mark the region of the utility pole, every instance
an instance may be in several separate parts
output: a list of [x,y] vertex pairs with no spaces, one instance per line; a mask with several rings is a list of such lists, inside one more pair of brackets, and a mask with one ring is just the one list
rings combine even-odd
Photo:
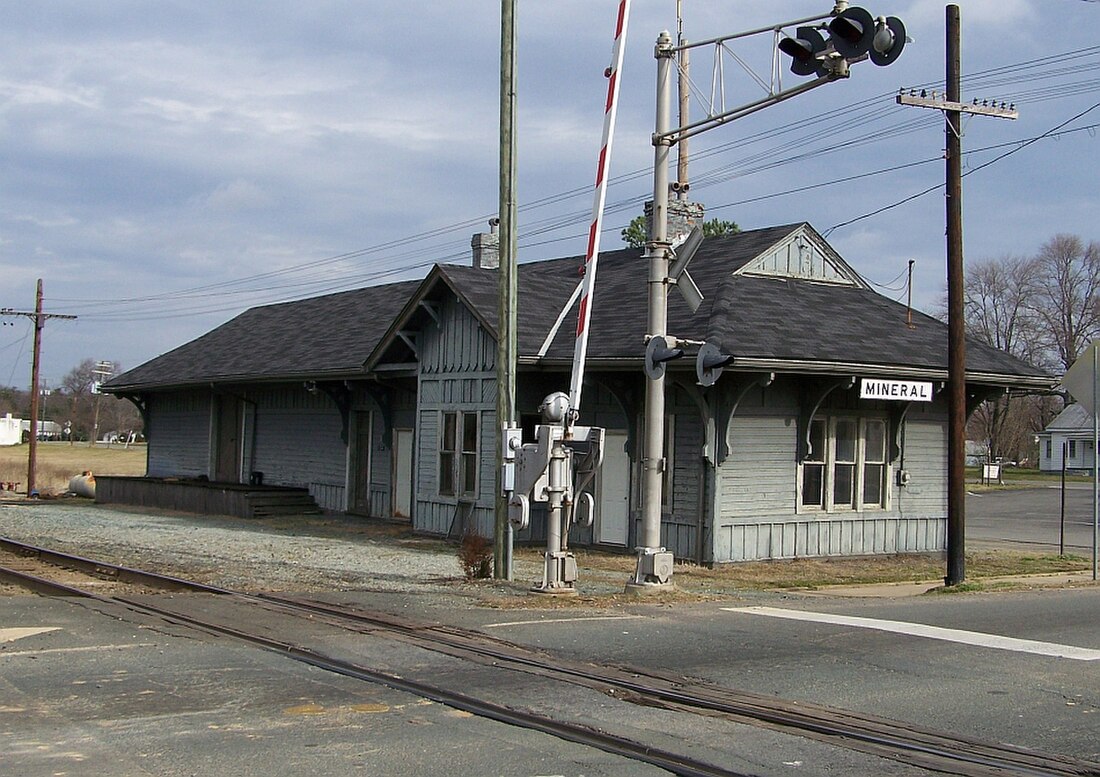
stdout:
[[91,447],[94,448],[98,439],[99,418],[101,394],[99,390],[100,384],[112,376],[113,372],[113,363],[106,361],[97,361],[93,370],[93,376],[98,379],[93,382],[93,390],[96,396],[92,440]]
[[[683,37],[682,0],[677,0],[677,47],[681,50],[678,73],[679,126],[686,126],[690,120],[690,49],[684,48],[687,42]],[[677,198],[683,200],[688,199],[689,181],[688,173],[689,155],[689,142],[685,139],[677,144]]]
[[76,319],[75,315],[47,314],[43,312],[43,280],[38,278],[37,284],[35,308],[33,312],[25,311],[18,311],[8,308],[0,309],[0,316],[21,316],[31,319],[34,325],[29,433],[27,484],[26,495],[31,496],[35,490],[38,425],[40,360],[42,333],[46,320],[52,318],[72,320]]
[[500,236],[499,241],[499,275],[497,372],[497,424],[502,433],[498,438],[498,479],[494,532],[494,578],[512,580],[512,528],[508,518],[507,484],[503,482],[507,430],[516,428],[517,314],[517,236],[516,225],[517,203],[515,187],[517,165],[515,139],[516,109],[516,39],[515,18],[516,0],[502,0],[501,21],[499,193]]
[[958,585],[965,580],[965,459],[966,389],[965,299],[962,226],[962,177],[961,114],[968,113],[1015,119],[1019,115],[1014,108],[974,102],[968,105],[961,102],[961,22],[959,5],[947,5],[946,10],[946,99],[937,99],[937,95],[898,94],[897,103],[943,110],[945,115],[946,155],[946,236],[948,303],[948,464],[947,567],[945,581],[946,586]]

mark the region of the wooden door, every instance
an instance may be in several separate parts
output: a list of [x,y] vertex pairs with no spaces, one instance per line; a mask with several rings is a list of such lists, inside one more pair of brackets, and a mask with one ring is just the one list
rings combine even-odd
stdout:
[[393,518],[411,519],[412,505],[412,493],[415,449],[414,442],[414,433],[412,429],[395,429],[393,433],[393,493],[392,497],[393,511]]
[[241,438],[242,430],[240,401],[233,397],[222,396],[217,399],[216,424],[216,447],[214,479],[219,482],[240,483],[241,461]]
[[626,546],[629,539],[629,514],[630,460],[625,449],[627,438],[626,432],[608,430],[605,435],[603,459],[598,479],[598,511],[595,520],[594,541],[599,544]]
[[370,463],[371,459],[370,454],[373,434],[371,413],[367,411],[356,411],[354,419],[355,434],[352,461],[352,499],[349,511],[362,515],[371,515],[371,503],[370,486],[371,480]]

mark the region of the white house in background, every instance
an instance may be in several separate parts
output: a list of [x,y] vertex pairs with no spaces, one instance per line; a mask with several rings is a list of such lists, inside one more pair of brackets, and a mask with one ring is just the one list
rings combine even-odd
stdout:
[[1066,470],[1091,470],[1094,465],[1094,424],[1092,414],[1080,404],[1073,404],[1066,407],[1038,436],[1039,446],[1039,470],[1044,471],[1061,471],[1064,457]]
[[0,419],[0,446],[12,446],[20,443],[22,430],[22,420],[15,418],[9,413]]

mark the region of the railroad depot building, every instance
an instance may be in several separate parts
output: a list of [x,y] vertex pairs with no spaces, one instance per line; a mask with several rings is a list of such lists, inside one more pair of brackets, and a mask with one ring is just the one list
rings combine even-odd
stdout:
[[[712,387],[697,386],[693,357],[669,363],[662,543],[679,558],[709,563],[808,556],[942,551],[946,543],[947,326],[879,295],[805,222],[704,240],[690,271],[706,299],[694,314],[674,290],[669,294],[668,333],[713,344],[736,358]],[[410,522],[417,532],[451,536],[469,526],[488,536],[492,532],[499,430],[496,418],[497,271],[492,239],[475,235],[473,266],[437,265],[422,279],[250,309],[224,325],[111,380],[103,389],[136,402],[146,420],[149,482],[259,483],[304,488],[323,509]],[[633,550],[639,523],[648,266],[638,248],[600,254],[580,423],[606,427],[605,460],[593,490],[598,514],[592,527],[572,529],[570,543]],[[519,265],[517,410],[530,440],[541,400],[552,391],[568,390],[577,305],[566,306],[579,282],[583,256]],[[967,385],[971,407],[1004,390],[1047,390],[1056,380],[1004,352],[970,340]],[[542,541],[546,525],[537,511],[519,540]],[[99,493],[127,493],[117,479],[99,479]]]

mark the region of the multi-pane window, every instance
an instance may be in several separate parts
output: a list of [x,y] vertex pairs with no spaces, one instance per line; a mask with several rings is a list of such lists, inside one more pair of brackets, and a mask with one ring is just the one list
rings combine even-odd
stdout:
[[441,495],[460,496],[477,495],[478,443],[478,414],[473,412],[447,411],[440,415],[441,424],[439,442],[439,490]]
[[803,474],[802,489],[802,506],[824,509],[825,505],[825,492],[826,442],[826,420],[818,418],[811,422],[809,438],[810,444],[810,450],[802,465]]
[[863,478],[862,505],[883,506],[886,463],[886,424],[883,420],[868,419],[863,422],[864,429],[863,440]]
[[834,511],[885,507],[888,468],[886,446],[886,423],[883,419],[843,417],[825,418],[820,416],[811,422],[809,433],[810,450],[801,465],[801,509]]
[[1069,440],[1068,445],[1068,458],[1072,459],[1077,457],[1077,449],[1076,440]]
[[858,424],[855,419],[836,419],[833,425],[833,478],[832,501],[835,508],[851,508],[855,506],[854,502],[857,458]]

